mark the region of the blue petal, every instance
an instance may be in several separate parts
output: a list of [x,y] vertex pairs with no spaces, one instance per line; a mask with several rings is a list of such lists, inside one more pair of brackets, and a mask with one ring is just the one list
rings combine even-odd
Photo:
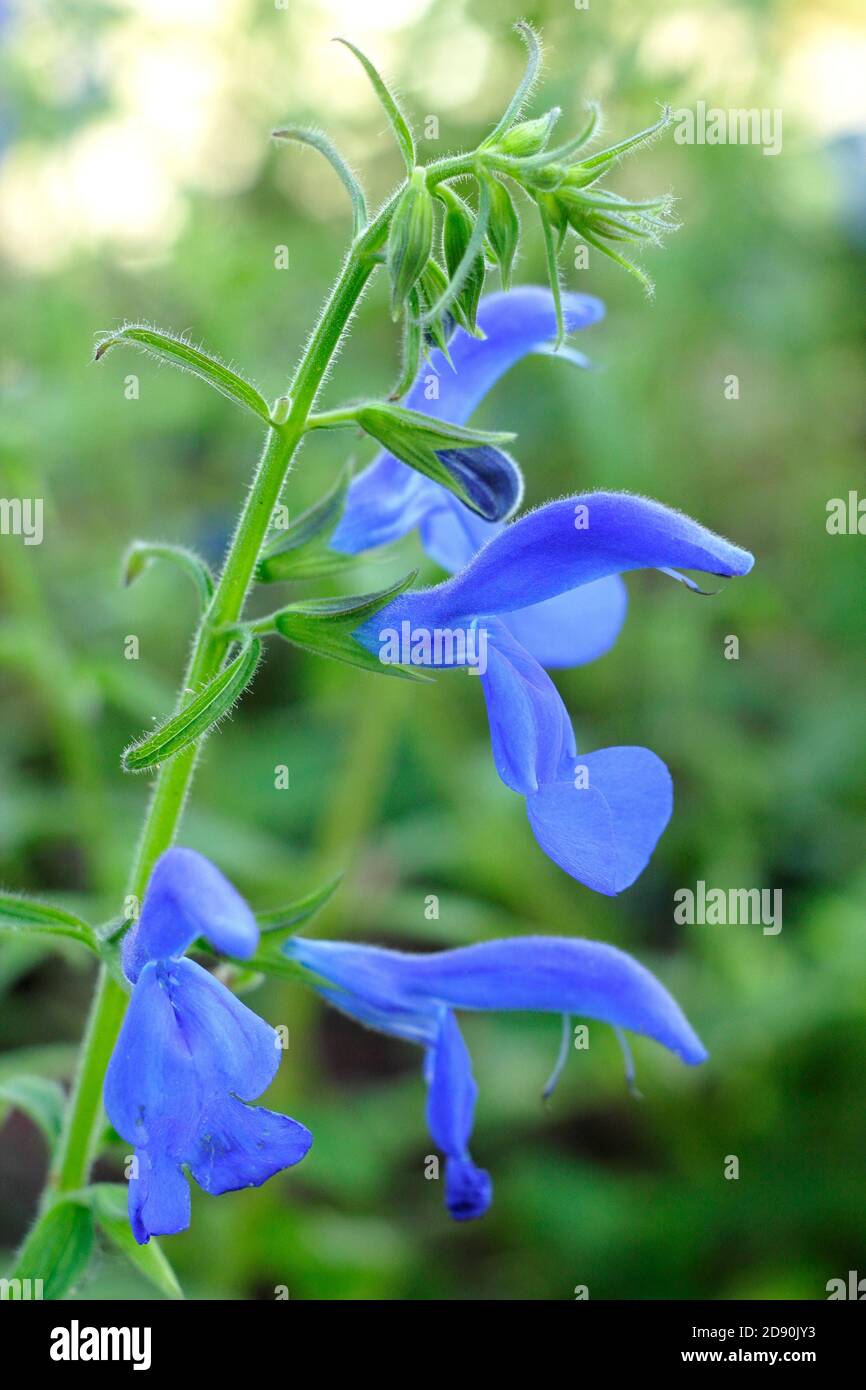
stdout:
[[137,1240],[142,1244],[153,1234],[171,1234],[189,1224],[189,1198],[181,1168],[187,1165],[206,1190],[217,1192],[260,1183],[280,1169],[300,1160],[312,1140],[302,1125],[266,1110],[250,1110],[241,1102],[254,1099],[268,1086],[280,1062],[277,1033],[231,994],[219,981],[188,959],[146,964],[140,974],[107,1072],[104,1095],[106,1111],[114,1127],[135,1148],[139,1175],[130,1183],[130,1220]]
[[494,941],[427,955],[406,953],[342,942],[319,942],[295,938],[285,944],[285,953],[322,977],[368,1001],[384,1019],[394,1009],[401,1016],[429,1013],[431,1006],[476,1010],[518,1010],[565,1013],[592,1018],[653,1038],[691,1065],[705,1061],[707,1053],[677,1004],[660,982],[633,958],[611,946],[586,940],[537,936]]
[[473,510],[490,523],[500,521],[512,514],[519,504],[523,491],[522,475],[515,462],[505,453],[491,446],[440,450],[436,455],[471,501]]
[[[406,399],[406,407],[458,424],[465,424],[485,396],[505,372],[529,353],[545,350],[556,335],[556,318],[550,290],[528,286],[489,296],[479,305],[478,324],[487,337],[478,339],[458,328],[449,346],[453,369],[436,349]],[[350,484],[345,512],[332,538],[331,549],[350,554],[391,542],[413,530],[427,513],[441,507],[446,490],[414,473],[391,455],[383,454]],[[601,318],[605,310],[599,300],[571,293],[562,297],[568,332],[587,327]],[[428,400],[428,385],[431,375],[438,377],[439,395]]]
[[534,834],[544,852],[573,877],[598,892],[613,895],[630,886],[642,872],[670,818],[673,802],[672,782],[665,764],[650,750],[639,747],[614,747],[575,757],[574,764],[587,772],[546,784],[527,797],[527,811]]
[[457,1022],[450,1010],[441,1009],[438,1039],[428,1054],[427,1067],[429,1090],[427,1112],[429,1130],[434,1141],[446,1154],[445,1198],[449,1212],[456,1221],[479,1218],[488,1208],[492,1199],[492,1183],[488,1174],[474,1165],[468,1151],[477,1096],[477,1086],[472,1075],[471,1060]]
[[612,575],[530,607],[508,614],[507,625],[524,648],[546,669],[570,668],[586,664],[599,658],[613,646],[625,620],[628,598],[626,586],[618,575]]
[[463,568],[483,545],[501,530],[501,523],[486,521],[465,507],[451,494],[442,488],[438,488],[440,496],[419,521],[421,541],[427,554],[444,569],[453,573]]
[[209,1106],[203,1118],[203,1128],[196,1154],[187,1159],[193,1177],[206,1192],[216,1195],[246,1187],[259,1186],[276,1173],[299,1162],[307,1153],[312,1143],[312,1136],[306,1127],[289,1117],[262,1107],[248,1107],[235,1098],[227,1096]]
[[403,621],[431,629],[467,621],[472,617],[516,612],[610,575],[641,568],[684,567],[727,576],[749,573],[754,557],[683,514],[654,501],[624,493],[597,492],[554,501],[504,527],[459,574],[437,586],[401,595],[355,635],[370,651],[377,651],[376,631],[380,625],[396,626]]
[[201,935],[226,954],[247,958],[254,954],[258,944],[259,933],[254,915],[239,893],[207,858],[190,849],[176,847],[167,851],[158,859],[151,876],[138,923],[128,932],[123,944],[123,965],[127,977],[134,982],[147,962],[181,956],[191,943]]
[[481,677],[488,715],[493,755],[498,773],[507,786],[522,794],[535,792],[540,785],[555,779],[565,753],[573,751],[574,744],[570,721],[558,691],[542,667],[514,638],[502,622],[494,619],[488,623],[487,666]]

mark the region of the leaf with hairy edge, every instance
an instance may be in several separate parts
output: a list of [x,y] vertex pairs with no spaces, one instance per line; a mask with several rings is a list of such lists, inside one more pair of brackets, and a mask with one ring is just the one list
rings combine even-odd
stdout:
[[60,1299],[77,1284],[86,1271],[93,1248],[93,1219],[90,1211],[74,1197],[59,1201],[40,1217],[28,1235],[13,1267],[5,1282],[0,1297],[16,1300],[22,1282],[30,1280],[31,1296],[34,1284],[41,1289],[37,1296],[49,1300]]
[[221,361],[199,350],[185,339],[153,328],[145,324],[131,324],[125,326],[116,333],[103,335],[96,347],[95,360],[100,360],[108,350],[119,344],[132,343],[160,361],[167,361],[200,377],[226,397],[250,411],[266,423],[272,423],[268,404],[255,387]]
[[155,766],[174,756],[209,732],[229,712],[253,678],[261,656],[262,644],[257,638],[246,642],[235,659],[215,677],[186,705],[153,733],[124,750],[121,761],[125,771],[142,771]]
[[9,1111],[20,1110],[39,1128],[45,1138],[50,1152],[53,1152],[61,1132],[65,1102],[64,1090],[58,1082],[40,1076],[13,1076],[4,1081],[0,1081],[0,1125]]
[[60,936],[75,940],[97,953],[98,946],[95,934],[89,925],[72,914],[56,907],[12,894],[0,893],[0,931],[27,932]]
[[362,65],[372,85],[388,119],[403,156],[407,171],[411,175],[415,165],[415,147],[411,130],[393,95],[370,60],[351,42],[338,36],[335,41],[349,49]]
[[387,589],[367,595],[310,600],[290,605],[276,613],[268,620],[279,634],[294,646],[373,672],[415,680],[430,680],[411,668],[382,662],[358,643],[352,634],[365,621],[403,592],[415,579],[418,571],[413,571],[402,580]]
[[355,557],[342,555],[328,550],[327,545],[337,526],[343,513],[352,472],[351,465],[347,465],[341,472],[332,488],[318,501],[298,517],[284,530],[275,535],[264,548],[257,567],[256,577],[259,582],[274,582],[291,579],[308,578],[339,571],[356,562]]
[[122,568],[123,583],[128,586],[146,570],[153,561],[163,559],[168,560],[189,576],[196,588],[201,608],[206,608],[214,592],[214,580],[208,565],[194,552],[181,545],[140,541],[135,541],[129,547],[124,557]]

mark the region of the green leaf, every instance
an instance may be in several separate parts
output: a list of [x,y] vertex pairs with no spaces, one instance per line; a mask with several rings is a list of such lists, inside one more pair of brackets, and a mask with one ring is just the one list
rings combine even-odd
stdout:
[[95,360],[100,360],[108,350],[119,344],[128,343],[141,348],[158,360],[169,362],[200,377],[226,397],[245,408],[267,423],[271,424],[271,414],[267,403],[255,387],[222,362],[196,348],[185,339],[153,328],[145,324],[128,324],[116,333],[104,335],[98,342],[95,353]]
[[509,192],[500,181],[489,177],[490,211],[487,235],[490,248],[499,266],[503,289],[510,288],[512,266],[518,245],[520,234],[520,225],[517,213]]
[[[455,301],[460,301],[464,288],[470,277],[480,275],[483,284],[483,249],[490,213],[490,191],[488,181],[483,179],[479,186],[479,204],[477,216],[459,262],[451,270],[449,266],[450,278],[447,289],[437,302],[422,316],[422,323],[426,323],[448,310]],[[477,267],[480,259],[480,273]]]
[[254,638],[245,643],[238,655],[185,706],[150,735],[126,748],[122,755],[122,765],[125,771],[142,771],[162,763],[207,734],[227,715],[252,680],[261,657],[262,643]]
[[357,237],[367,224],[368,217],[365,196],[358,180],[334,144],[323,132],[316,129],[292,125],[273,131],[273,139],[302,144],[314,148],[328,160],[341,180],[349,194],[353,208],[353,236]]
[[80,1197],[92,1213],[98,1227],[117,1249],[126,1256],[145,1278],[167,1297],[176,1300],[183,1299],[183,1294],[175,1274],[167,1258],[155,1239],[144,1245],[137,1244],[130,1227],[127,1208],[128,1192],[124,1184],[99,1183],[85,1190]]
[[541,65],[542,51],[539,37],[526,21],[520,21],[513,26],[528,49],[527,67],[520,82],[506,110],[494,129],[479,148],[483,150],[498,142],[518,118],[536,82]]
[[0,893],[0,931],[27,932],[60,936],[75,940],[98,953],[98,946],[95,934],[89,925],[72,914],[58,908],[16,895]]
[[65,1102],[64,1091],[58,1082],[37,1076],[16,1076],[0,1082],[0,1125],[10,1110],[20,1110],[34,1122],[44,1135],[50,1152],[53,1152],[61,1132]]
[[468,450],[505,444],[515,437],[512,433],[478,431],[458,425],[388,402],[373,402],[354,407],[348,412],[361,428],[402,461],[449,490],[474,512],[485,515],[465,486],[439,457],[439,452],[454,451],[464,453]]
[[378,657],[362,646],[353,636],[355,630],[408,587],[418,572],[414,571],[387,589],[366,595],[319,599],[293,604],[279,611],[269,620],[277,632],[294,646],[373,672],[426,682],[429,678],[410,668],[381,662]]
[[50,1300],[61,1298],[78,1283],[87,1269],[93,1246],[93,1220],[91,1212],[75,1198],[59,1201],[37,1220],[26,1239],[8,1279],[42,1281],[42,1298]]
[[125,554],[122,566],[123,583],[128,586],[146,570],[153,561],[162,559],[170,561],[183,571],[192,581],[196,588],[202,611],[207,607],[214,592],[214,581],[209,567],[198,555],[184,546],[165,543],[134,541]]
[[341,472],[332,488],[317,502],[293,521],[286,529],[276,534],[265,547],[257,567],[256,577],[259,582],[275,582],[284,580],[308,578],[340,571],[356,563],[357,557],[327,550],[327,545],[336,528],[343,513],[352,472],[351,465],[347,465]]
[[408,174],[412,174],[416,161],[414,141],[411,130],[393,95],[370,60],[351,41],[338,37],[334,40],[348,48],[362,65],[374,89],[385,112],[401,150]]
[[343,875],[339,874],[320,888],[281,908],[256,915],[261,933],[272,939],[277,939],[292,932],[295,928],[311,919],[331,898],[341,882]]

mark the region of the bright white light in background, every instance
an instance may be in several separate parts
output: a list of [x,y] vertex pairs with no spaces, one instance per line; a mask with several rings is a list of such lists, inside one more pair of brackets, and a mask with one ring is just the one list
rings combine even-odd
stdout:
[[866,131],[866,41],[861,31],[821,20],[808,25],[783,68],[781,85],[782,95],[780,104],[792,106],[807,115],[809,128],[823,138],[847,132]]
[[395,30],[406,30],[430,8],[432,0],[318,0],[315,7],[317,17],[331,27],[331,33],[349,38],[360,47],[364,46],[365,35],[376,35]]

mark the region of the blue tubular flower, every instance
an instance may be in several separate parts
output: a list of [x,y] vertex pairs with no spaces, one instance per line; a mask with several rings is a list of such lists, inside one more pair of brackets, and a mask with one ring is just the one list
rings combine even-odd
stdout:
[[176,1233],[190,1225],[190,1193],[184,1165],[204,1190],[214,1195],[261,1183],[303,1158],[313,1141],[308,1129],[289,1117],[243,1103],[256,1099],[272,1082],[281,1056],[278,1034],[201,966],[183,957],[184,950],[201,935],[219,949],[246,959],[255,954],[259,930],[248,906],[212,863],[192,850],[168,850],[155,865],[139,921],[124,940],[124,968],[135,987],[106,1078],[104,1100],[111,1124],[135,1149],[137,1171],[129,1183],[129,1214],[134,1237],[143,1245],[154,1235]]
[[[417,665],[476,664],[485,691],[495,763],[504,783],[527,798],[527,813],[539,844],[567,873],[599,892],[615,894],[630,886],[642,872],[673,809],[671,782],[665,765],[648,750],[634,747],[605,749],[576,759],[576,744],[568,715],[548,675],[519,639],[537,609],[548,610],[572,589],[586,592],[612,575],[647,566],[673,573],[678,565],[728,576],[748,573],[753,557],[682,514],[641,497],[601,492],[552,502],[499,531],[456,576],[432,588],[403,594],[355,631],[355,639],[376,655],[382,651],[386,634],[405,633],[405,645]],[[473,642],[415,645],[413,633],[473,633]],[[486,670],[477,659],[480,633],[486,634]],[[518,634],[503,618],[518,613]]]
[[[487,338],[478,339],[458,328],[450,344],[451,366],[438,348],[431,353],[429,364],[406,398],[405,407],[457,424],[465,424],[478,405],[503,374],[529,353],[547,350],[556,335],[556,319],[551,292],[534,286],[486,297],[479,306],[478,325]],[[391,454],[383,454],[351,483],[344,514],[330,545],[342,553],[355,553],[399,539],[435,513],[472,516],[446,489],[410,469]],[[563,302],[569,332],[585,327],[601,318],[604,311],[601,302],[585,295],[565,295]],[[440,393],[437,399],[426,399],[426,381],[431,372],[440,379]],[[495,533],[496,526],[474,518],[481,537]],[[462,553],[457,568],[469,557]]]
[[606,944],[552,937],[528,937],[489,942],[430,954],[411,954],[350,943],[290,939],[282,949],[316,976],[315,987],[328,1002],[365,1025],[424,1046],[430,1133],[447,1157],[445,1201],[453,1218],[463,1220],[481,1216],[491,1203],[492,1189],[488,1174],[474,1165],[468,1151],[477,1090],[472,1074],[470,1058],[454,1015],[454,1009],[540,1011],[591,1018],[656,1040],[690,1065],[701,1064],[708,1054],[675,1001],[655,977],[630,956]]
[[[501,523],[487,522],[464,507],[448,490],[417,473],[389,454],[383,454],[350,484],[345,512],[330,543],[333,549],[348,554],[387,544],[418,528],[426,552],[443,568],[452,572],[462,569],[477,551],[501,530]],[[553,298],[548,288],[524,287],[487,297],[479,307],[478,323],[486,336],[482,341],[458,328],[450,344],[451,366],[437,349],[405,402],[410,407],[464,425],[499,378],[529,353],[549,352],[557,331]],[[508,624],[545,667],[579,666],[602,655],[614,642],[625,618],[626,590],[619,576],[612,576],[583,593],[571,592],[526,616],[515,612]],[[563,301],[568,331],[590,327],[604,315],[603,304],[590,296],[568,294]],[[586,357],[566,347],[555,355],[580,366],[588,365]],[[426,400],[426,385],[431,371],[438,377],[440,390],[437,399]]]

